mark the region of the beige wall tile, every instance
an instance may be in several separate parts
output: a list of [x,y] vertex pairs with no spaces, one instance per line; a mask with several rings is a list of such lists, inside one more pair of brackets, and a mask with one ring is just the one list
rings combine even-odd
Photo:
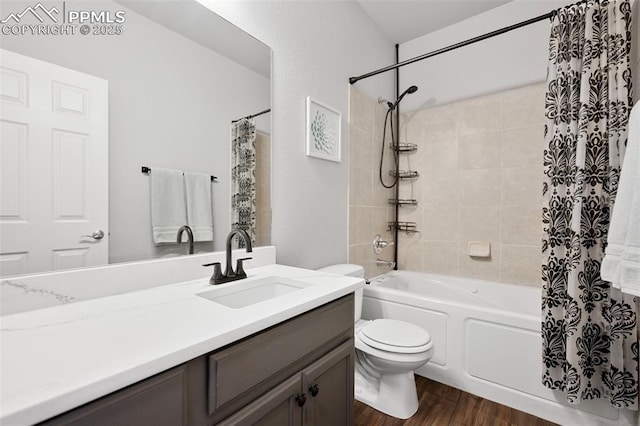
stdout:
[[479,258],[468,256],[468,247],[466,243],[461,243],[459,253],[460,275],[465,277],[498,281],[500,274],[500,246],[497,244],[491,244],[491,256],[488,258]]
[[459,125],[460,129],[460,135],[466,135],[478,133],[496,131],[500,129],[500,97],[497,95],[488,95],[459,102],[460,106],[460,121]]
[[[382,136],[383,132],[384,121],[379,122],[376,122],[374,135],[369,148],[372,153],[372,159],[371,170],[379,170],[383,140]],[[392,144],[391,130],[389,126],[387,126],[386,135],[384,142],[384,153],[383,170],[389,170],[393,168],[395,163],[394,160],[393,152],[390,148]],[[384,120],[384,116],[381,119]],[[378,107],[377,111],[379,111]]]
[[[399,220],[416,222],[420,233],[408,235],[400,232],[399,253],[400,268],[538,286],[541,232],[540,217],[542,172],[543,124],[544,84],[499,93],[405,114],[401,117],[401,141],[419,144],[418,153],[400,156],[400,169],[420,172],[418,180],[400,182],[400,198],[416,198],[419,204],[417,208],[401,208]],[[368,278],[390,270],[375,265],[375,258],[393,260],[393,244],[377,256],[373,253],[372,240],[376,233],[391,243],[394,235],[386,229],[395,214],[387,199],[395,197],[395,189],[383,189],[378,180],[382,130],[386,108],[361,93],[352,96],[352,110],[357,116],[349,119],[359,127],[350,129],[350,214],[349,262],[363,264]],[[470,258],[467,253],[467,241],[491,241],[491,257],[487,259]],[[387,171],[393,168],[393,152],[386,147],[383,169],[385,183],[393,182]]]
[[373,162],[373,152],[371,148],[372,142],[371,132],[363,130],[355,126],[350,126],[349,139],[349,167],[355,167],[363,169],[370,169]]
[[459,139],[455,137],[451,138],[425,141],[424,145],[420,145],[418,149],[425,153],[424,156],[424,172],[453,171],[458,169],[459,157]]
[[265,208],[257,208],[256,213],[256,242],[255,246],[262,246],[271,244],[271,211],[269,205]]
[[495,168],[491,169],[486,169],[468,170],[460,171],[459,176],[459,200],[462,205],[470,206],[485,205],[498,205],[500,201],[500,169]]
[[460,229],[460,244],[466,249],[468,241],[486,241],[495,244],[500,242],[500,206],[488,205],[486,206],[472,206],[460,207],[459,217],[460,221],[459,225]]
[[540,166],[532,166],[508,168],[503,168],[501,172],[501,199],[502,205],[519,205],[540,206],[542,202],[542,193],[543,171],[541,164]]
[[[398,265],[399,269],[403,270],[420,271],[424,270],[423,259],[423,248],[420,234],[411,234],[399,233]],[[392,258],[392,254],[390,258],[382,257],[380,258],[391,260]]]
[[416,111],[406,115],[406,121],[407,135],[412,137],[411,129],[417,129],[413,131],[420,135],[418,141],[406,140],[409,142],[416,143],[427,140],[434,140],[452,138],[458,135],[461,124],[460,115],[461,111],[458,104],[450,104]]
[[381,155],[383,155],[382,169],[383,173],[384,182],[388,185],[393,182],[388,175],[388,171],[395,169],[395,163],[394,154],[390,147],[392,142],[388,141],[385,144],[384,152],[382,152],[382,141],[378,141],[373,144],[371,148],[373,161],[370,170],[376,172],[376,176],[378,175],[380,168],[380,163]]
[[[374,109],[374,123],[373,127],[374,145],[377,146],[381,143],[383,134],[384,126],[384,122],[387,110],[387,108],[377,103]],[[386,138],[390,138],[390,127],[391,126],[387,125],[386,132]]]
[[502,255],[500,281],[511,283],[540,287],[542,286],[541,273],[541,267],[542,259],[540,247],[516,246],[505,245],[501,247],[501,257]]
[[418,150],[413,152],[408,153],[404,153],[399,156],[399,166],[401,170],[408,170],[425,171],[424,163],[425,159],[427,142],[424,142],[420,145],[418,145]]
[[[425,110],[417,111],[407,114],[401,114],[399,134],[400,134],[400,141],[406,143],[423,144],[428,138],[428,127],[424,117],[427,117],[429,113]],[[394,122],[394,130],[395,128],[395,120]]]
[[540,246],[542,238],[542,206],[515,205],[502,207],[501,224],[501,244],[508,244]]
[[256,201],[255,199],[256,206],[256,210],[271,210],[271,195],[270,193],[271,189],[270,185],[266,184],[256,185]]
[[368,236],[369,240],[372,241],[376,234],[381,235],[382,239],[388,241],[393,241],[393,236],[388,230],[388,223],[391,219],[392,216],[389,215],[389,209],[385,207],[376,207],[372,209],[373,213],[372,220],[373,220],[373,224]]
[[[349,247],[349,258],[348,262],[360,265],[365,269],[365,277],[368,279],[389,271],[391,268],[384,266],[377,266],[375,261],[377,256],[373,252],[371,244],[361,244],[359,245],[353,245]],[[388,253],[384,253],[390,248],[386,248],[380,256],[388,256]]]
[[533,166],[542,164],[544,145],[544,124],[537,124],[535,125],[502,131],[500,145],[501,167],[510,167]]
[[349,91],[349,124],[370,132],[373,127],[374,114],[376,103],[365,94],[357,89],[353,86],[350,86]]
[[264,133],[258,131],[256,134],[256,171],[263,181],[265,177],[270,177],[271,163],[271,147],[270,136]]
[[424,257],[424,271],[440,274],[449,275],[459,275],[458,254],[458,243],[454,242],[447,242],[429,241],[424,243],[423,253]]
[[459,139],[459,146],[458,165],[460,170],[476,169],[495,168],[500,167],[500,144],[501,136],[500,132],[489,132],[485,133],[476,133],[469,135],[462,135]]
[[[379,179],[379,173],[380,172],[376,171],[371,172],[373,186],[372,201],[372,205],[378,207],[386,207],[390,205],[388,199],[395,198],[395,189],[393,188],[389,189],[385,188],[380,184]],[[385,183],[389,184],[390,181],[385,180]],[[389,180],[392,177],[388,177]]]
[[[423,185],[420,181],[423,177],[418,177],[420,178],[409,180],[399,180],[399,199],[414,199],[418,201],[423,198]],[[394,194],[391,198],[395,198]]]
[[372,204],[372,171],[358,168],[349,168],[349,205],[359,205],[363,206]]
[[439,173],[426,173],[419,178],[423,186],[423,196],[419,201],[421,206],[431,206],[450,205],[458,203],[458,173],[454,172],[443,172]]
[[459,241],[459,229],[458,206],[454,205],[447,205],[449,206],[424,207],[424,217],[421,229],[424,240],[451,241]]
[[356,244],[363,244],[369,241],[370,234],[373,227],[373,208],[369,207],[351,206],[349,208],[349,244],[353,245]]
[[502,102],[501,125],[503,129],[527,126],[533,124],[544,123],[545,119],[544,113],[545,101],[545,82],[536,84],[508,91],[502,93]]
[[407,222],[415,222],[418,230],[422,232],[423,228],[424,211],[422,207],[418,206],[414,207],[399,207],[399,220]]

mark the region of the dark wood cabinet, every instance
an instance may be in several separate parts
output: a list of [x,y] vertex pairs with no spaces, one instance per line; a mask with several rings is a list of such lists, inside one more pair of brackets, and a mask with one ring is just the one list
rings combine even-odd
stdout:
[[186,394],[186,364],[177,367],[154,376],[141,382],[114,393],[42,423],[47,425],[84,426],[109,426],[148,425],[175,426],[188,424],[188,419],[185,402]]
[[316,426],[330,425],[337,426],[353,424],[354,373],[353,369],[354,361],[354,343],[352,338],[302,371],[302,390],[307,396],[306,412],[304,416],[305,424]]
[[220,426],[245,425],[252,425],[295,426],[302,425],[302,407],[300,407],[300,391],[302,383],[300,374],[296,374],[266,393],[255,401],[251,403],[226,419],[219,423]]
[[294,375],[264,395],[221,422],[220,426],[264,425],[292,426],[299,425],[331,426],[351,425],[353,420],[353,340],[350,339],[300,372]]
[[148,424],[174,426],[179,425],[254,425],[350,425],[353,421],[353,367],[354,363],[353,320],[354,298],[351,294],[205,355],[44,422],[47,425],[135,425]]

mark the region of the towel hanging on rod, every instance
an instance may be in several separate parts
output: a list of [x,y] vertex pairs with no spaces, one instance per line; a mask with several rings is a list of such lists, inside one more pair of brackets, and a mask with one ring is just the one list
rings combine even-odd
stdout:
[[[147,167],[148,166],[142,166],[141,169],[141,173],[146,174],[148,174],[147,175],[151,173],[151,168]],[[211,181],[213,182],[217,182],[217,177],[215,176],[211,176]]]

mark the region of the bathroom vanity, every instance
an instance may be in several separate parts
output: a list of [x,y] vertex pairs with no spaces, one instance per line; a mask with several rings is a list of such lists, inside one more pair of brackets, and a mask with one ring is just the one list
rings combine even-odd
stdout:
[[263,423],[270,424],[348,425],[353,421],[353,295],[348,295],[222,349],[200,357],[43,423],[47,425],[102,425],[125,424],[189,425],[217,423],[227,425]]
[[[248,270],[247,286],[269,277],[283,277],[309,286],[242,307],[232,308],[214,302],[205,294],[212,289],[203,279],[3,317],[2,322],[3,355],[2,424],[71,424],[75,425],[148,424],[170,425],[243,424],[351,424],[353,420],[353,291],[363,285],[361,280],[276,265]],[[47,350],[40,350],[27,342],[35,337]],[[241,282],[224,285],[230,288]]]

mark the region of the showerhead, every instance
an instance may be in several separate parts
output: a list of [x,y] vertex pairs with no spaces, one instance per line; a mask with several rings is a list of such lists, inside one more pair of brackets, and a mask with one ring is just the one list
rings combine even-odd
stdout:
[[390,110],[394,110],[398,105],[403,98],[408,94],[410,94],[414,93],[418,90],[418,86],[412,85],[401,94],[393,105],[389,103],[389,106]]

